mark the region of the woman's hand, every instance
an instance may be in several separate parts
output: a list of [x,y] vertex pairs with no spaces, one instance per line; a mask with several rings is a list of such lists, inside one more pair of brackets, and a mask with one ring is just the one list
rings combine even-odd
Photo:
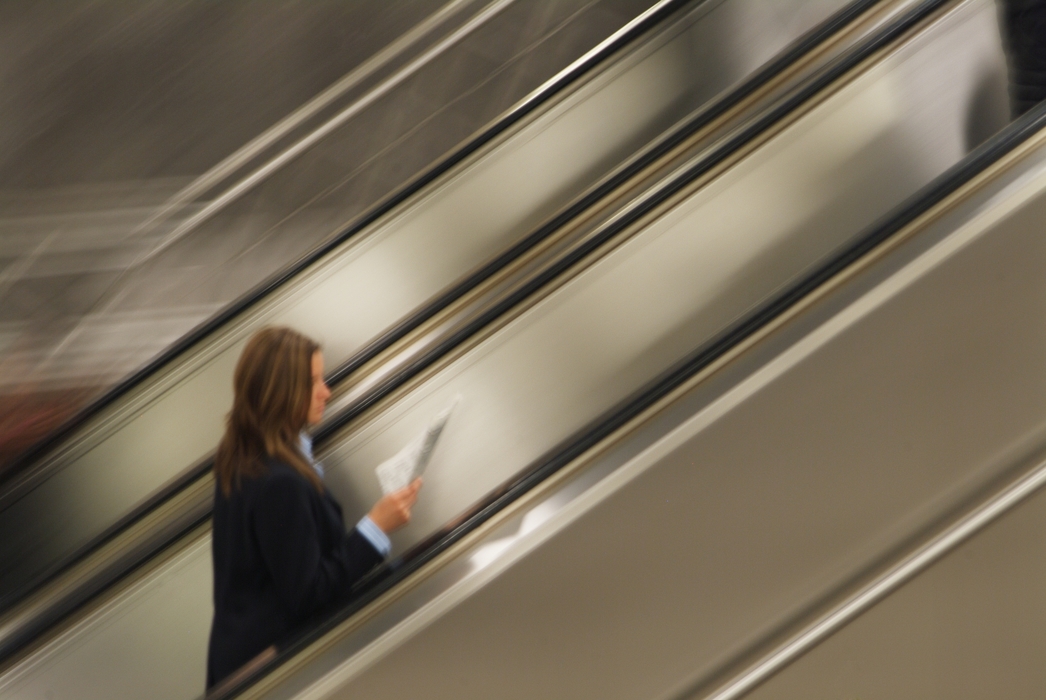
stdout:
[[374,505],[368,516],[382,531],[388,534],[404,526],[409,522],[411,515],[411,509],[417,498],[417,492],[422,484],[422,479],[419,477],[406,487],[385,496]]

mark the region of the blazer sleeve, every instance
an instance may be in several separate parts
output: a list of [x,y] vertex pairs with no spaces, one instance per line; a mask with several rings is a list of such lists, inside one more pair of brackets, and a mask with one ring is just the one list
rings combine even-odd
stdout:
[[353,584],[383,559],[356,529],[345,535],[327,556],[321,550],[318,526],[311,502],[316,495],[309,490],[314,488],[303,479],[294,474],[274,474],[261,485],[254,515],[254,524],[260,551],[273,580],[277,595],[286,606],[298,616],[305,617],[345,595]]

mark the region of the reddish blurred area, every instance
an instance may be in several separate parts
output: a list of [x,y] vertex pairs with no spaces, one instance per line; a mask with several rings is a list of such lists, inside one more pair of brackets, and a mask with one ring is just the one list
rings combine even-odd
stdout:
[[70,389],[30,391],[26,388],[14,394],[0,395],[0,474],[4,473],[14,465],[20,455],[72,417],[89,402],[103,391],[103,386]]

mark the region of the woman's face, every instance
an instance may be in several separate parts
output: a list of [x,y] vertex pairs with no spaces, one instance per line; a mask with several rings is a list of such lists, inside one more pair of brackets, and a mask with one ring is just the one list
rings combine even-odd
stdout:
[[310,426],[318,424],[322,418],[327,400],[331,397],[331,392],[324,380],[324,365],[322,352],[317,351],[313,354],[311,363],[312,371],[312,388],[311,401],[307,421]]

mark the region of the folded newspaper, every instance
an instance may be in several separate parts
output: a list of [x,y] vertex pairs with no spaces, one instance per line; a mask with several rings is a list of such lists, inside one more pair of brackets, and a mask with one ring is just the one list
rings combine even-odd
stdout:
[[398,453],[378,466],[375,470],[384,495],[404,488],[422,474],[430,459],[433,451],[446,423],[461,397],[456,397],[452,404],[437,415],[425,431],[409,443]]

